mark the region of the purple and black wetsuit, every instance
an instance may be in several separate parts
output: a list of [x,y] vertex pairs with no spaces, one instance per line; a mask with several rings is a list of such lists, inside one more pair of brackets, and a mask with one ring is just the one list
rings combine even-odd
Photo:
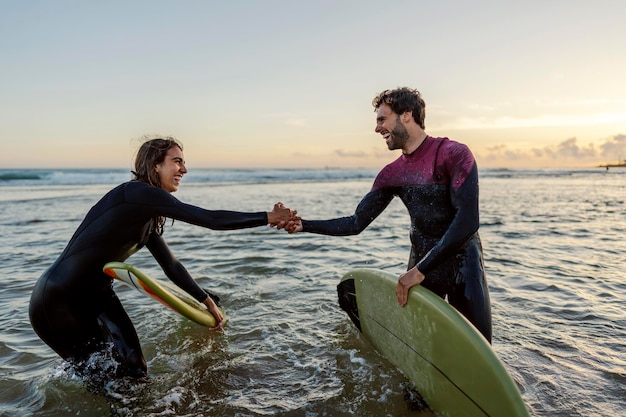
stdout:
[[113,342],[114,354],[121,365],[118,370],[119,375],[141,376],[146,374],[146,365],[135,329],[112,288],[112,278],[103,273],[102,268],[107,262],[124,260],[144,246],[148,248],[168,277],[172,281],[199,301],[204,301],[208,295],[193,279],[181,263],[174,257],[155,225],[158,217],[165,217],[216,230],[231,230],[267,225],[267,212],[248,213],[225,211],[211,211],[183,203],[164,190],[138,181],[131,181],[118,186],[105,195],[88,213],[59,257],[37,282],[32,293],[30,305],[30,317],[32,326],[41,339],[63,358],[75,362],[83,361],[91,354],[102,349],[104,343]]
[[411,155],[402,155],[380,171],[369,193],[361,200],[352,216],[320,221],[302,220],[303,231],[336,236],[359,234],[384,210],[395,196],[399,197],[407,208],[411,219],[411,251],[408,268],[416,266],[426,277],[421,284],[443,298],[447,296],[449,303],[459,310],[490,342],[492,333],[489,294],[484,270],[482,248],[479,236],[478,170],[473,155],[467,146],[445,138],[428,137]]

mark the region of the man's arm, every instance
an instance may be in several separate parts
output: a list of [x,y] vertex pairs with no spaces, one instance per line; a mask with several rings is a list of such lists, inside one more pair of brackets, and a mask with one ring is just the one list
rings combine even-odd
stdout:
[[326,220],[301,220],[301,230],[293,230],[327,235],[338,236],[342,236],[355,235],[361,233],[377,217],[381,214],[388,205],[394,196],[390,189],[379,189],[371,191],[365,195],[358,205],[354,214],[350,216]]
[[[452,204],[456,211],[455,215],[450,225],[440,240],[417,264],[418,270],[425,274],[454,253],[471,237],[478,231],[479,225],[478,168],[468,148],[465,161],[456,163],[454,158],[450,160],[450,164],[456,168],[451,177],[450,191]],[[467,166],[468,162],[472,163],[469,171],[462,171],[460,167]],[[471,158],[470,162],[466,158]]]

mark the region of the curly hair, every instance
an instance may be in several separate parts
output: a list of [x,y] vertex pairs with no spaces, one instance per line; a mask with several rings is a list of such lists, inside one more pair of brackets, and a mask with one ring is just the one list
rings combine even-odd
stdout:
[[399,115],[407,111],[411,111],[414,121],[423,129],[425,129],[425,103],[419,91],[415,89],[411,89],[407,87],[399,87],[393,90],[385,90],[378,94],[372,101],[375,111],[383,104],[388,104],[393,112]]

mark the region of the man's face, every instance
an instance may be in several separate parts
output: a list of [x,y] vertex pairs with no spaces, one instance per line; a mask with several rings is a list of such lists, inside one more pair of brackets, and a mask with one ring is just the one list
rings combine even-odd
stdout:
[[409,138],[409,135],[407,130],[400,119],[400,116],[392,111],[389,105],[382,103],[377,111],[377,121],[375,131],[381,134],[385,140],[389,150],[400,149],[404,148]]

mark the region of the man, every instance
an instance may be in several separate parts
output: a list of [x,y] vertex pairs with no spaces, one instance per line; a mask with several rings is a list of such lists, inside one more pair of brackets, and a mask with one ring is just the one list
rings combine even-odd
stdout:
[[424,132],[425,104],[419,91],[404,87],[393,90],[385,90],[375,97],[372,103],[377,114],[375,131],[381,134],[390,150],[401,149],[402,155],[379,172],[369,193],[363,197],[352,216],[326,220],[295,220],[279,224],[278,228],[285,228],[289,233],[306,232],[339,236],[359,234],[383,211],[394,197],[398,196],[407,207],[411,220],[411,252],[407,272],[400,276],[395,290],[400,305],[406,305],[410,287],[420,284],[443,298],[447,296],[448,302],[458,310],[491,342],[491,316],[489,295],[484,269],[481,243],[479,237],[478,171],[473,155],[467,146],[448,139],[431,137]]

